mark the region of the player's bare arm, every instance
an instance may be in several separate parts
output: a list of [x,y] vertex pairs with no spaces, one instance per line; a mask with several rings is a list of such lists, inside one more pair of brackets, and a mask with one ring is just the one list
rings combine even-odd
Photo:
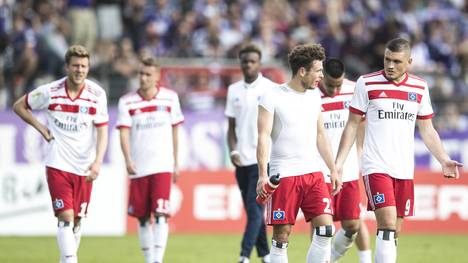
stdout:
[[431,119],[418,119],[417,122],[420,134],[426,146],[432,154],[439,162],[442,166],[443,176],[447,178],[458,178],[459,175],[458,168],[464,166],[462,164],[450,159],[450,158],[444,149],[439,136],[437,132],[433,127]]
[[362,120],[362,116],[361,115],[350,112],[347,123],[343,132],[340,142],[337,154],[335,161],[335,168],[341,177],[343,170],[342,172],[343,165],[350,150],[356,139],[357,135],[358,128]]
[[236,126],[236,122],[235,118],[229,117],[228,120],[228,131],[227,136],[228,144],[230,152],[230,157],[231,161],[234,166],[241,166],[240,157],[240,153],[236,150],[237,146],[237,137],[235,132]]
[[364,141],[365,133],[365,129],[366,121],[365,117],[362,117],[361,121],[358,127],[356,139],[356,145],[357,155],[359,159],[362,157]]
[[178,165],[178,125],[173,125],[172,128],[172,132],[173,150],[174,165],[173,178],[172,176],[173,182],[177,182],[180,176]]
[[341,176],[336,172],[331,145],[327,136],[323,121],[322,113],[320,111],[317,123],[317,148],[322,158],[326,164],[330,171],[330,178],[333,188],[332,195],[336,195],[340,191],[342,187],[342,181]]
[[23,120],[27,123],[32,126],[42,135],[45,140],[49,142],[54,139],[53,135],[51,133],[48,128],[37,120],[32,113],[28,108],[25,99],[26,101],[26,96],[23,96],[14,103],[13,108],[14,112]]
[[267,164],[268,162],[268,155],[270,151],[271,143],[271,135],[273,124],[273,113],[268,112],[266,109],[259,105],[258,110],[258,123],[257,121],[258,130],[257,158],[259,173],[259,177],[257,185],[257,194],[262,197],[265,197],[263,186],[268,180]]
[[107,148],[108,136],[108,128],[107,124],[102,126],[96,127],[97,134],[96,147],[96,157],[92,164],[89,167],[90,174],[87,176],[86,180],[89,182],[95,180],[98,176],[100,171],[101,165],[103,161],[105,152]]
[[130,128],[126,127],[122,127],[119,129],[120,133],[120,143],[121,147],[124,157],[126,165],[127,173],[130,175],[135,175],[137,171],[137,167],[136,167],[134,162],[131,157],[130,150]]

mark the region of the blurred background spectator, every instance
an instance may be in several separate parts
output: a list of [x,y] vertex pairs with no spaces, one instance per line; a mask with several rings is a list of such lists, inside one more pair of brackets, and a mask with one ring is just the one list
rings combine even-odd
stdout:
[[[178,58],[201,58],[204,65],[223,65],[231,59],[237,59],[237,52],[242,43],[253,42],[262,47],[264,64],[281,63],[286,67],[287,52],[296,44],[311,42],[323,43],[329,56],[339,57],[344,60],[348,69],[349,78],[356,79],[359,75],[381,69],[384,45],[389,39],[400,36],[410,39],[413,45],[413,72],[427,80],[430,87],[435,108],[442,115],[460,119],[468,113],[468,2],[461,0],[420,0],[406,1],[348,0],[336,1],[314,0],[271,0],[267,1],[253,0],[194,0],[190,1],[172,0],[0,0],[0,98],[0,109],[7,107],[18,97],[40,84],[63,75],[63,57],[68,45],[77,43],[86,46],[93,54],[90,76],[100,82],[109,92],[109,102],[114,105],[119,97],[134,86],[138,57],[147,54],[163,57],[169,62]],[[192,109],[207,110],[219,103],[214,103],[225,88],[225,81],[219,81],[203,75],[183,74],[164,85],[179,91],[185,106]],[[441,128],[455,128],[451,125],[439,124]]]

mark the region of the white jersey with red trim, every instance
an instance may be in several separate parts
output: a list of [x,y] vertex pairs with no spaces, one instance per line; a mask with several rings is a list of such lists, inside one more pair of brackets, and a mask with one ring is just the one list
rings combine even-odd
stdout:
[[26,95],[25,100],[28,107],[33,110],[47,109],[47,125],[54,139],[49,142],[48,150],[46,158],[46,166],[54,168],[81,176],[85,176],[89,174],[88,168],[95,158],[96,152],[96,131],[95,126],[107,125],[108,121],[107,100],[105,91],[97,84],[89,80],[86,80],[77,97],[72,100],[68,94],[66,86],[66,77],[45,85],[40,86]]
[[273,114],[273,125],[271,135],[272,143],[270,159],[270,174],[275,175],[279,173],[281,178],[291,176],[297,176],[315,172],[321,171],[320,161],[316,154],[318,152],[317,147],[317,125],[321,104],[320,95],[317,89],[304,92],[299,92],[292,89],[286,83],[277,87],[267,90],[261,98],[260,105],[267,111]]
[[140,96],[138,92],[132,92],[122,97],[119,101],[118,107],[119,111],[117,124],[117,128],[130,128],[130,143],[131,157],[135,164],[137,172],[132,178],[136,178],[158,173],[174,171],[174,156],[172,127],[185,121],[181,109],[179,99],[177,93],[167,88],[159,87],[156,95],[151,99],[145,99]]
[[401,83],[396,83],[386,78],[383,71],[380,71],[359,77],[356,86],[356,90],[350,105],[350,111],[356,114],[365,114],[367,119],[363,153],[361,164],[364,175],[375,173],[384,173],[399,179],[414,179],[414,135],[416,119],[427,119],[432,118],[433,114],[427,83],[421,78],[408,74]]
[[[322,108],[322,116],[327,135],[332,147],[333,155],[335,158],[337,153],[342,134],[349,116],[349,107],[355,88],[355,82],[345,79],[343,82],[340,92],[332,97],[328,96],[321,88]],[[344,164],[342,181],[345,182],[353,181],[359,179],[359,162],[355,144],[354,143]],[[322,171],[325,177],[325,182],[330,182],[330,172],[324,161],[322,159]]]

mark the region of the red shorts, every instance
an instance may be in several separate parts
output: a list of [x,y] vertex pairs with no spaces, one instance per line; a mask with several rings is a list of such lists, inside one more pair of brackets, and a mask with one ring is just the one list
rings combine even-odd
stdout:
[[51,196],[53,209],[56,217],[62,211],[73,209],[74,215],[76,217],[86,217],[87,210],[90,200],[92,189],[92,182],[86,182],[86,176],[81,176],[50,167],[46,167],[46,173],[49,190]]
[[324,214],[333,214],[333,209],[331,205],[331,201],[330,194],[321,172],[317,172],[299,176],[293,176],[281,178],[280,184],[266,204],[267,214],[266,221],[268,225],[285,224],[289,224],[294,225],[296,220],[297,215],[300,207],[307,222],[315,217]]
[[[359,219],[361,210],[360,207],[360,192],[358,179],[353,181],[345,182],[344,181],[342,189],[338,194],[332,197],[332,203],[334,214],[333,219],[334,221],[349,220]],[[327,183],[328,189],[332,192],[332,187],[331,183]]]
[[130,180],[130,190],[128,212],[129,215],[139,218],[149,216],[151,212],[169,215],[169,201],[172,179],[172,173],[159,173],[137,178],[135,178]]
[[398,217],[413,216],[414,214],[414,183],[412,179],[405,180],[393,178],[386,174],[376,173],[364,176],[364,182],[367,198],[368,196],[368,210],[371,211],[384,207],[391,206],[396,206]]

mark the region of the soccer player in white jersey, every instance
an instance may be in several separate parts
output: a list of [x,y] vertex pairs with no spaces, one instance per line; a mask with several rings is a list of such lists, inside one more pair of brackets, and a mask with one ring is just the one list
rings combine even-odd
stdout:
[[260,102],[258,117],[258,138],[257,157],[259,169],[259,180],[257,186],[257,194],[265,199],[264,184],[268,181],[267,163],[270,158],[269,174],[274,175],[280,174],[280,182],[279,186],[267,202],[266,220],[268,225],[273,225],[273,235],[270,255],[272,263],[288,262],[287,251],[289,237],[300,207],[307,221],[312,221],[314,228],[314,236],[307,255],[307,262],[329,262],[331,251],[331,241],[334,231],[332,216],[331,197],[321,171],[320,159],[316,154],[317,150],[330,169],[334,195],[341,189],[341,182],[335,171],[331,147],[326,135],[321,112],[321,100],[319,92],[315,87],[323,77],[322,70],[322,62],[325,58],[324,48],[318,44],[310,45],[298,45],[289,53],[288,58],[292,73],[292,79],[288,82],[265,92]]
[[416,123],[422,138],[428,149],[441,164],[444,177],[449,178],[458,178],[458,168],[463,165],[451,159],[444,149],[440,139],[431,122],[433,111],[431,106],[428,87],[426,81],[407,72],[411,62],[410,42],[399,37],[390,41],[386,45],[384,56],[384,70],[362,76],[357,80],[355,93],[351,102],[349,119],[341,140],[336,160],[336,167],[340,174],[347,155],[356,137],[356,131],[363,115],[367,117],[363,153],[361,163],[368,200],[368,209],[374,211],[377,222],[377,230],[375,259],[376,263],[396,262],[397,255],[396,240],[399,234],[404,217],[413,216],[414,198],[414,187],[413,183],[414,169],[414,131]]
[[277,84],[262,76],[260,72],[261,51],[256,45],[250,44],[243,47],[239,52],[240,65],[243,75],[243,79],[229,86],[228,90],[225,114],[228,118],[228,131],[227,136],[230,153],[231,161],[236,168],[235,174],[247,215],[247,221],[242,239],[239,263],[248,263],[253,247],[256,247],[258,256],[262,258],[262,262],[269,262],[269,248],[267,240],[266,227],[264,221],[264,206],[256,203],[256,186],[258,179],[258,168],[256,156],[257,134],[257,127],[258,105],[261,97],[265,91],[277,86]]
[[[67,76],[51,83],[40,86],[15,102],[13,109],[24,121],[37,129],[48,143],[48,150],[46,158],[46,168],[47,180],[55,215],[58,219],[57,239],[60,252],[60,263],[77,263],[77,250],[81,239],[80,222],[81,218],[85,216],[89,205],[92,188],[92,183],[98,176],[107,145],[108,134],[107,127],[108,120],[106,92],[95,83],[86,79],[89,69],[89,54],[84,47],[75,44],[66,51],[65,58]],[[47,126],[41,123],[32,115],[31,110],[47,110]]]
[[[337,262],[346,252],[351,247],[354,239],[358,248],[359,252],[360,263],[372,263],[368,230],[364,222],[360,220],[360,214],[361,210],[360,206],[359,173],[358,152],[362,152],[362,142],[364,135],[364,118],[358,130],[357,143],[353,147],[344,165],[342,180],[343,184],[342,190],[338,194],[333,197],[332,202],[334,213],[333,217],[334,221],[340,221],[342,228],[336,232],[335,236],[332,242],[332,253],[331,262]],[[348,118],[349,112],[348,107],[354,93],[355,83],[345,78],[345,68],[343,63],[339,59],[331,58],[324,63],[324,77],[319,86],[321,92],[322,102],[322,112],[324,124],[328,137],[331,142],[333,153],[336,154],[339,146],[340,139]],[[330,183],[329,174],[329,170],[323,162],[323,171],[327,184]]]
[[[131,179],[130,186],[128,214],[139,219],[138,232],[140,245],[147,263],[162,263],[167,242],[169,229],[167,221],[169,214],[169,199],[172,182],[177,180],[179,176],[177,156],[178,150],[178,125],[182,123],[184,119],[180,106],[178,95],[173,91],[157,85],[160,75],[158,62],[153,56],[141,60],[139,71],[139,89],[120,98],[118,107],[119,111],[117,127],[120,131],[121,148],[125,159],[127,171]],[[152,213],[154,217],[154,225],[151,221]]]

